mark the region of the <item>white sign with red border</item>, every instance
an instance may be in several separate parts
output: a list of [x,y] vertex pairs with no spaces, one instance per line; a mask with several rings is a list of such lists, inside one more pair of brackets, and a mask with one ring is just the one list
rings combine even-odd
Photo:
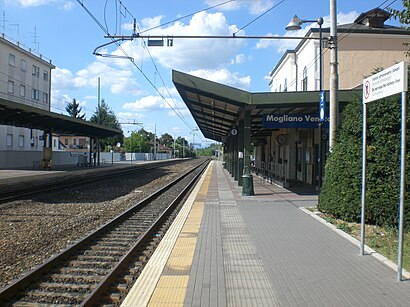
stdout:
[[363,80],[363,103],[366,103],[389,96],[395,94],[407,91],[407,63],[401,62],[386,69]]

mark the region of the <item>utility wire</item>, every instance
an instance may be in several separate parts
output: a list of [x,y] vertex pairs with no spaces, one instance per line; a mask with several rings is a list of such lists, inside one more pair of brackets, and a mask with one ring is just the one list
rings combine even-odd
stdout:
[[201,10],[195,12],[181,17],[165,23],[140,32],[140,34],[147,32],[152,30],[175,22],[186,18],[194,15],[198,13],[212,9],[226,4],[232,2],[236,0],[229,0],[222,3],[209,7],[205,9]]
[[[143,44],[143,48],[146,49],[147,52],[155,69],[156,72],[159,76],[163,85],[167,92],[169,97],[172,101],[176,101],[175,100],[170,93],[168,88],[165,83],[160,72],[159,71],[155,62],[149,50],[149,48],[146,48],[146,44],[144,39],[142,37]],[[174,109],[166,99],[164,99],[170,107],[175,113],[187,126],[189,128],[192,130],[192,128],[185,119],[182,114],[179,110],[175,104],[176,109]],[[139,32],[140,30],[138,23],[137,25]]]
[[[140,72],[148,82],[155,90],[160,96],[170,107],[175,113],[178,117],[180,117],[187,126],[192,130],[190,126],[183,117],[179,114],[175,110],[169,103],[156,86],[135,62],[132,57],[129,56],[119,43],[119,42],[112,39],[112,40],[123,53]],[[109,35],[108,31],[84,5],[80,0],[76,0],[84,9],[103,31],[105,34]]]
[[286,0],[283,0],[281,1],[257,17],[234,33],[234,35],[236,34],[245,28],[259,19],[272,10],[278,6]]

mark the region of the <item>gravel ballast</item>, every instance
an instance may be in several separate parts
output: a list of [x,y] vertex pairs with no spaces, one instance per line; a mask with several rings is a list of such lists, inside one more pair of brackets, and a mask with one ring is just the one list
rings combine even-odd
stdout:
[[24,274],[42,263],[61,250],[72,244],[154,192],[203,160],[195,159],[169,166],[166,166],[141,174],[113,178],[112,180],[93,183],[48,194],[38,197],[33,197],[5,204],[0,207],[0,227],[1,231],[0,244],[0,290]]

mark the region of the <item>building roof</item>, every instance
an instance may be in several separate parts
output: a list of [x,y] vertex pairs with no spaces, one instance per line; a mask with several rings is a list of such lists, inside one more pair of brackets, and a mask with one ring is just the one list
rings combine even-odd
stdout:
[[14,43],[10,38],[6,37],[4,33],[0,36],[0,43],[2,43],[14,49],[18,50],[27,56],[31,58],[35,59],[40,62],[47,66],[51,69],[54,69],[55,67],[52,63],[52,61],[46,58],[41,54],[38,54],[30,48],[26,48],[24,45],[19,42]]
[[[262,119],[265,115],[276,114],[319,114],[319,91],[301,92],[279,92],[253,93],[214,82],[173,70],[172,74],[173,82],[184,102],[187,106],[201,131],[206,138],[222,142],[225,142],[232,129],[237,127],[240,119],[243,117],[245,109],[251,111],[251,137],[255,139],[271,134],[272,129],[263,128],[262,123]],[[350,101],[356,95],[361,95],[362,91],[339,90],[339,101],[342,103]]]
[[[392,14],[379,8],[375,8],[359,15],[353,23],[340,25],[337,26],[338,35],[341,35],[351,33],[395,35],[410,35],[410,31],[403,27],[399,27],[385,24],[384,22],[388,20]],[[290,53],[295,53],[306,43],[307,39],[302,39],[296,47],[292,50],[287,50],[270,73],[271,77]],[[305,35],[305,37],[309,37],[314,36],[319,33],[320,29],[318,28],[311,28]],[[323,40],[326,40],[329,36],[330,28],[322,28]]]
[[74,134],[80,136],[85,136],[101,138],[111,137],[122,133],[121,130],[104,126],[79,119],[41,109],[27,105],[14,102],[0,98],[0,124],[33,129],[37,129],[45,131],[50,131],[54,133]]

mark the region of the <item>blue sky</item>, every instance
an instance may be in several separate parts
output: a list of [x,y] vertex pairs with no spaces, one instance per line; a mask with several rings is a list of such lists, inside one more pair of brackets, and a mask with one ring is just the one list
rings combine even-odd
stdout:
[[[195,123],[172,84],[170,72],[174,69],[253,92],[269,92],[267,76],[287,49],[292,49],[298,42],[291,40],[262,40],[217,39],[213,40],[195,39],[174,39],[172,47],[148,47],[142,39],[121,42],[121,51],[114,43],[97,50],[101,53],[121,56],[118,58],[97,56],[92,53],[97,47],[109,42],[102,28],[112,35],[131,35],[133,18],[138,22],[137,32],[148,35],[230,35],[240,30],[237,35],[284,35],[302,36],[314,24],[308,24],[300,31],[289,33],[284,29],[295,13],[302,19],[316,19],[321,16],[325,19],[324,28],[329,25],[329,0],[302,1],[298,0],[238,0],[234,1],[218,0],[78,0],[1,0],[1,31],[8,37],[41,54],[52,61],[56,68],[52,73],[52,111],[65,114],[65,105],[74,98],[79,102],[88,120],[97,107],[98,77],[101,81],[101,96],[115,113],[126,135],[142,126],[125,124],[131,122],[142,123],[144,129],[154,132],[155,126],[158,136],[166,132],[176,137],[181,136],[191,142],[195,133],[195,143],[209,144],[199,131],[194,133]],[[337,7],[339,24],[351,23],[360,13],[376,7],[402,9],[402,1],[364,0],[338,0]],[[134,61],[123,58],[123,49]],[[228,3],[209,10],[203,10],[224,2]],[[191,16],[176,21],[187,14]],[[398,24],[392,19],[389,24]]]

